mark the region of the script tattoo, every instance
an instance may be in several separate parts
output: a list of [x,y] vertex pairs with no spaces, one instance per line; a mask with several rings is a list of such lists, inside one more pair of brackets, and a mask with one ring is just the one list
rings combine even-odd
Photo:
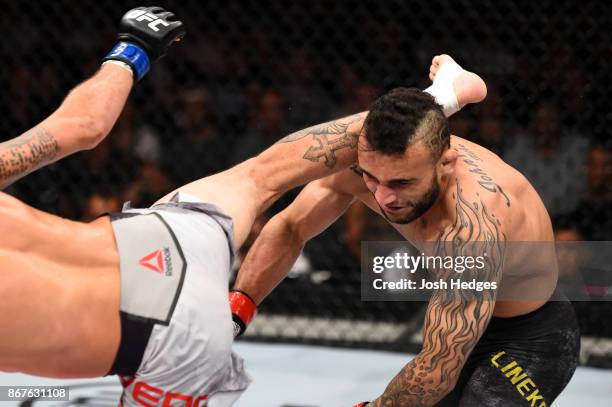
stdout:
[[47,130],[40,128],[35,128],[14,139],[5,142],[0,144],[0,187],[6,186],[9,182],[34,170],[44,163],[53,161],[57,156],[59,152],[59,146],[56,139]]
[[475,174],[479,177],[477,183],[483,188],[490,192],[494,193],[499,192],[504,198],[508,207],[510,207],[510,200],[503,190],[500,185],[495,182],[478,164],[483,161],[478,155],[473,152],[464,145],[459,143],[458,148],[461,155],[458,157],[462,158],[463,162],[469,166],[470,166],[469,172]]
[[[434,291],[428,305],[423,336],[423,349],[412,361],[408,363],[388,385],[383,395],[372,404],[376,407],[423,406],[432,406],[442,399],[453,387],[465,362],[484,331],[492,315],[495,304],[496,290],[484,290],[479,292],[475,290],[446,289]],[[456,213],[454,223],[441,233],[435,244],[435,254],[441,256],[483,256],[485,265],[483,270],[472,272],[467,271],[461,274],[461,281],[477,278],[500,282],[506,241],[506,237],[501,228],[502,224],[480,198],[478,202],[467,200],[458,182],[455,193]],[[434,270],[433,275],[438,278],[457,277],[456,273]]]
[[350,132],[348,129],[351,124],[361,121],[368,114],[364,112],[352,116],[311,127],[292,134],[278,141],[277,144],[294,142],[312,135],[313,142],[307,149],[303,157],[305,159],[314,162],[323,162],[328,168],[333,169],[337,162],[337,158],[336,154],[339,150],[346,149],[355,149],[358,143],[359,137],[359,132]]

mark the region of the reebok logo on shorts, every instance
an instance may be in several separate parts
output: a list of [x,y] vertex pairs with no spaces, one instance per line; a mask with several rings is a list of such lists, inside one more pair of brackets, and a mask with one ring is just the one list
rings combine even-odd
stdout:
[[170,249],[166,247],[165,248],[156,250],[140,259],[139,264],[144,267],[155,272],[169,276],[173,275],[172,274],[172,266]]
[[164,273],[165,269],[162,256],[162,251],[159,249],[147,255],[139,260],[139,264],[149,269],[158,273]]

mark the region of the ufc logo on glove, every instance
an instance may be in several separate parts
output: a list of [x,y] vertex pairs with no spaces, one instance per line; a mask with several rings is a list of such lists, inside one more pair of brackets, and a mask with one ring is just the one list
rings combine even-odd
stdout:
[[125,15],[125,18],[130,19],[134,19],[137,21],[151,21],[147,26],[157,33],[160,30],[157,26],[161,24],[166,27],[169,26],[169,23],[159,18],[153,14],[148,12],[145,10],[133,9]]

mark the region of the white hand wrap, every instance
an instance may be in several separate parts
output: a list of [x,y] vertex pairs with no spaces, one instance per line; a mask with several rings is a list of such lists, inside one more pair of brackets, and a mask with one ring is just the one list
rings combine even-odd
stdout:
[[445,63],[439,68],[432,85],[424,90],[433,96],[438,104],[442,105],[445,116],[448,117],[457,112],[463,107],[459,105],[453,86],[454,81],[463,70],[457,63]]

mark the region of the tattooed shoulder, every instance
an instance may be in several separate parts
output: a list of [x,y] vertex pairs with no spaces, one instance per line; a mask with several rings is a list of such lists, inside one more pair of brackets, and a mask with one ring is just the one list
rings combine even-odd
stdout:
[[503,189],[483,168],[483,159],[477,154],[460,142],[456,149],[459,153],[459,157],[468,168],[468,171],[475,176],[478,184],[482,189],[492,193],[499,193],[504,198],[506,206],[510,207],[511,203],[510,199]]
[[453,223],[440,234],[439,241],[456,241],[457,243],[469,241],[487,241],[491,240],[500,241],[504,241],[505,237],[502,227],[502,223],[496,209],[492,207],[491,203],[494,199],[490,198],[486,199],[477,191],[468,195],[464,190],[459,181],[457,181],[452,193],[454,204],[454,213],[455,217]]

